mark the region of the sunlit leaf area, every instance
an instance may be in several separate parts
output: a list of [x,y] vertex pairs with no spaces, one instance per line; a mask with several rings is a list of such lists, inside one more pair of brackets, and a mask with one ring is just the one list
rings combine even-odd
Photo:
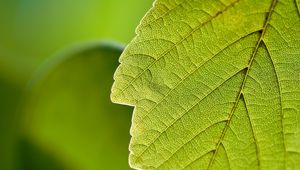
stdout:
[[0,170],[176,170],[300,170],[300,0],[0,0]]
[[296,170],[300,169],[300,68],[300,5],[298,0],[157,0],[136,29],[137,35],[129,44],[120,57],[120,64],[114,75],[115,81],[112,90],[111,98],[113,102],[135,106],[132,118],[129,164],[136,169],[180,170],[184,169],[195,170],[205,169],[222,170],[226,169],[241,170],[247,169],[252,170],[283,170],[287,169]]

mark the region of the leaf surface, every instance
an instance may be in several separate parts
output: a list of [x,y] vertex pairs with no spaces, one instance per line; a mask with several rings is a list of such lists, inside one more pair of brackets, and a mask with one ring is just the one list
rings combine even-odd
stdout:
[[202,0],[157,0],[152,8],[144,18],[137,30],[137,35],[128,46],[120,58],[120,65],[115,74],[111,97],[114,102],[135,106],[131,130],[130,157],[130,163],[133,168],[147,169],[300,169],[300,23],[299,2],[295,0],[214,0],[210,1]]

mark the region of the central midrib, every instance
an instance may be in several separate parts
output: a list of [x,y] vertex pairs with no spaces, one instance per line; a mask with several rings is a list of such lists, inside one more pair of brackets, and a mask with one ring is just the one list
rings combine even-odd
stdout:
[[229,115],[229,117],[224,129],[223,130],[219,140],[216,146],[216,148],[211,158],[207,170],[211,169],[213,164],[215,160],[221,144],[229,127],[230,123],[239,103],[240,99],[243,94],[243,92],[246,82],[247,79],[254,59],[257,53],[259,48],[263,41],[263,38],[265,34],[267,27],[269,23],[274,9],[277,3],[277,0],[273,0],[271,4],[269,9],[268,16],[266,17],[264,25],[260,36],[256,44],[256,46],[249,61],[249,62],[246,73],[245,75],[237,97],[234,105]]

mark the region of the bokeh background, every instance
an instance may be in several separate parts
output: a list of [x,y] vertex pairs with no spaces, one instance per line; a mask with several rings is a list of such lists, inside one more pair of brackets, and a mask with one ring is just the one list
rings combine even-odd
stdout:
[[0,170],[115,170],[130,169],[128,163],[128,146],[130,138],[129,132],[131,120],[132,108],[111,103],[109,99],[110,89],[113,82],[112,78],[114,71],[118,65],[118,58],[125,46],[135,35],[134,31],[139,22],[152,4],[154,0],[0,0],[0,137]]

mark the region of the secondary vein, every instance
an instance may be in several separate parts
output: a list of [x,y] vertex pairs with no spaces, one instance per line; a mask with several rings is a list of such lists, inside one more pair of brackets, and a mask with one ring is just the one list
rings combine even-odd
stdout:
[[281,120],[281,124],[283,139],[283,146],[285,151],[284,154],[285,164],[286,162],[286,148],[285,141],[284,126],[284,122],[283,124],[284,117],[282,103],[282,97],[281,88],[281,84],[278,77],[277,71],[275,65],[268,48],[267,47],[265,43],[264,44],[265,48],[271,61],[272,67],[273,67],[276,78],[276,81],[278,85],[279,98],[280,102],[280,106]]
[[242,71],[246,69],[242,69],[242,70],[236,72],[236,73],[225,80],[217,87],[210,92],[202,98],[197,102],[190,108],[186,111],[179,117],[176,119],[174,119],[174,121],[161,132],[145,149],[145,150],[138,155],[136,159],[139,160],[142,156],[150,147],[151,146],[155,143],[154,142],[158,140],[160,136],[164,133],[177,122],[183,118],[186,114],[187,113],[193,109],[198,105],[205,99],[218,89],[224,84],[228,81],[233,77],[235,76]]
[[[191,73],[189,73],[181,80],[175,85],[175,87],[168,91],[166,95],[157,103],[151,108],[149,109],[151,110],[147,112],[150,113],[160,104],[170,95],[172,91],[173,91],[189,77],[193,75],[192,74],[196,73],[196,71],[203,67],[206,64],[221,53],[222,52],[231,46],[243,39],[255,33],[257,33],[257,31],[253,32],[252,32],[242,37],[230,44],[224,48],[222,49],[209,59],[199,66],[194,69]],[[139,156],[136,156],[139,158],[144,154],[155,141],[159,139],[159,138],[162,134],[163,133],[168,130],[171,126],[179,120],[180,119],[175,119],[172,123],[163,130],[158,136],[154,138],[154,140],[149,143],[148,147],[147,147],[143,150]],[[207,97],[206,95],[206,97],[200,100],[201,101]],[[244,70],[245,68],[241,69]],[[241,71],[240,69],[239,73]],[[228,80],[224,81],[225,82]],[[213,89],[212,91],[214,91]],[[211,94],[210,92],[209,94]]]
[[300,8],[298,4],[297,0],[294,0],[294,3],[297,10],[297,12],[300,18]]
[[128,88],[132,85],[132,83],[145,73],[146,71],[158,61],[168,54],[170,51],[180,44],[185,40],[192,35],[198,30],[210,22],[214,19],[216,18],[229,9],[237,4],[240,0],[236,0],[227,6],[222,10],[217,12],[216,14],[212,16],[206,21],[202,23],[198,26],[196,27],[186,35],[179,41],[173,45],[167,50],[162,53],[157,59],[152,62],[132,80],[121,90],[121,94],[122,93]]
[[247,104],[245,100],[243,95],[242,94],[242,98],[245,105],[245,107],[247,114],[250,124],[250,126],[253,136],[254,141],[256,148],[256,154],[258,162],[258,169],[262,169],[260,167],[261,165],[260,161],[261,161],[260,157],[260,153],[259,148],[256,137],[254,131],[252,121],[250,116],[249,113],[247,106]]
[[[146,27],[152,24],[158,20],[158,19],[162,18],[170,13],[176,9],[181,6],[188,1],[186,0],[184,0],[181,2],[171,9],[170,9],[161,15],[149,22],[144,25],[140,25],[138,28],[138,29],[142,29],[140,28]],[[157,3],[156,1],[154,4]],[[154,5],[153,9],[155,7]]]

